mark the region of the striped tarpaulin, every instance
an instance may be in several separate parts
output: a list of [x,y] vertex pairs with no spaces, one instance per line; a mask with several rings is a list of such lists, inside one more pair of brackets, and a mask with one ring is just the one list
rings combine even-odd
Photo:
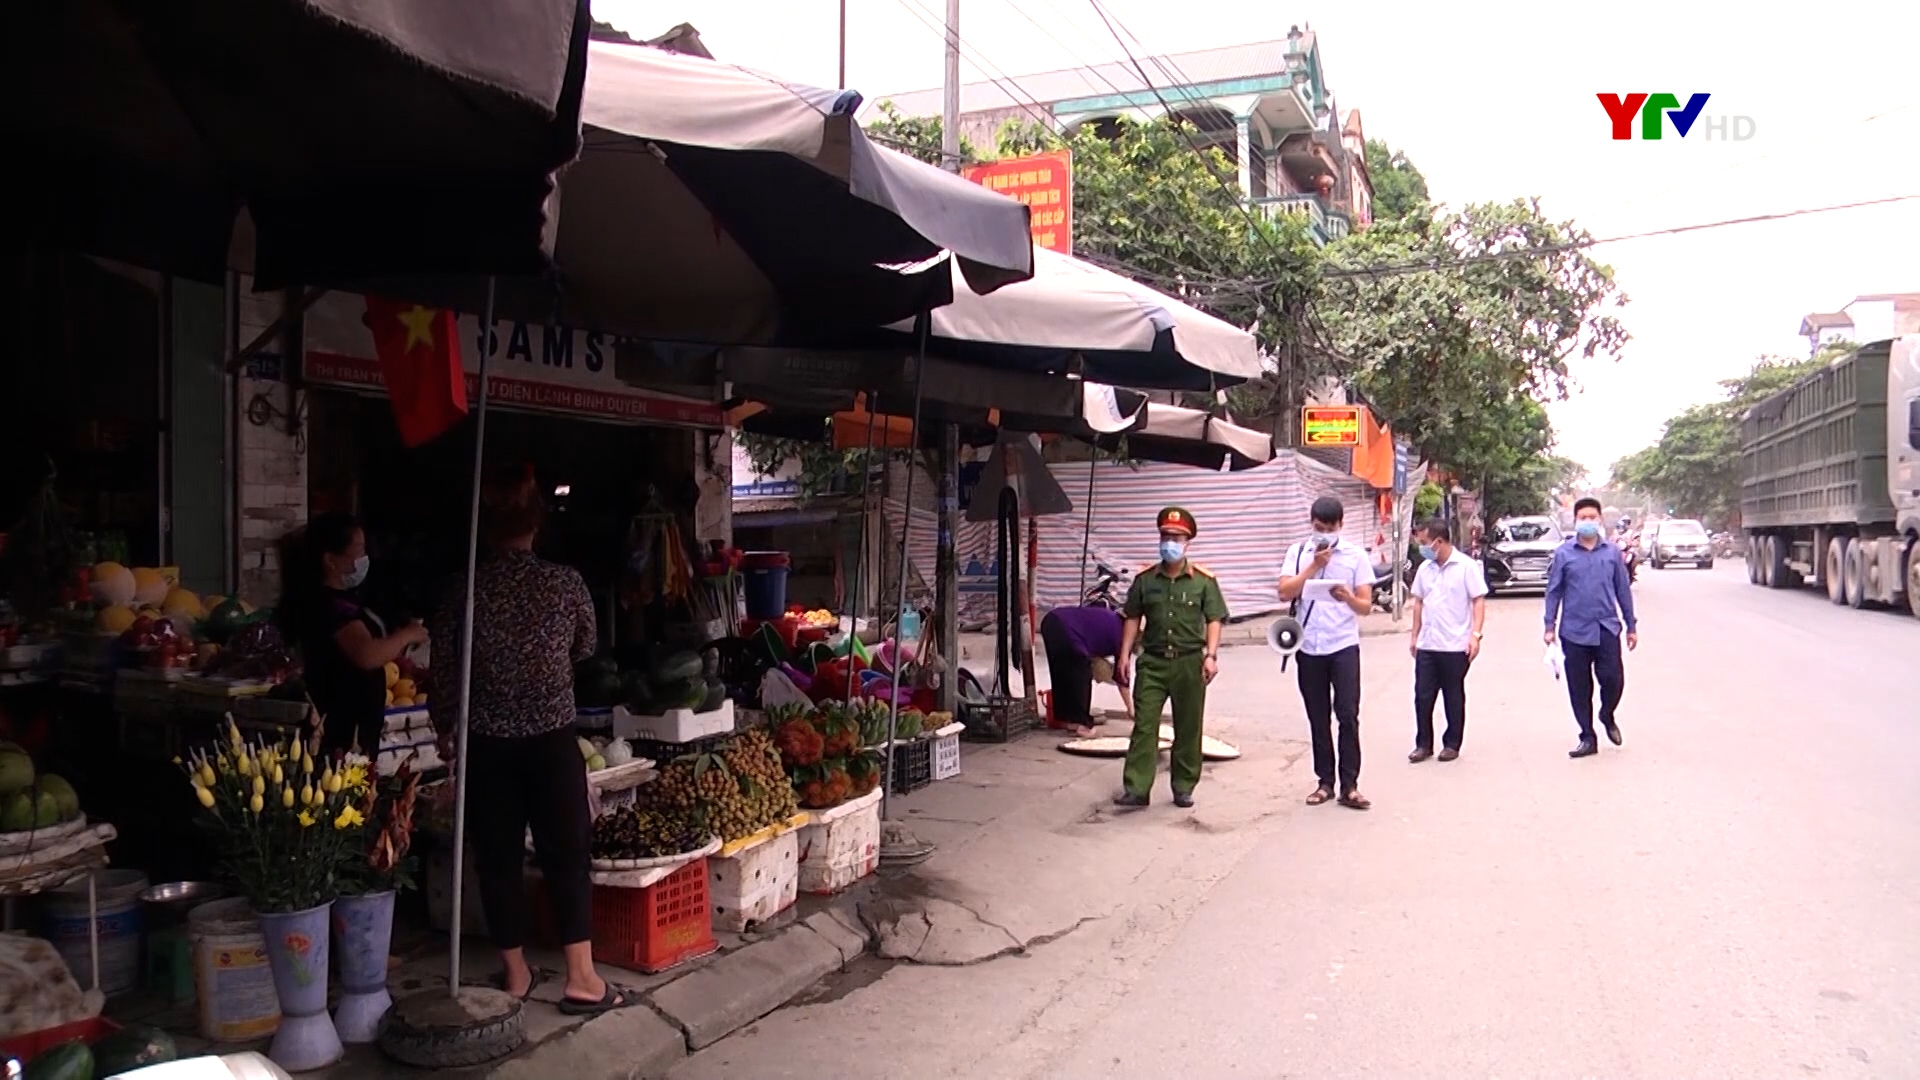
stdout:
[[[1378,516],[1373,493],[1363,482],[1284,449],[1270,462],[1248,470],[1215,473],[1173,464],[1058,463],[1049,467],[1076,505],[1075,513],[1040,519],[1037,600],[1042,609],[1079,603],[1089,468],[1095,468],[1091,538],[1086,577],[1090,583],[1100,562],[1121,570],[1128,581],[1136,570],[1157,560],[1156,513],[1166,505],[1182,505],[1195,515],[1201,531],[1192,548],[1193,557],[1218,577],[1234,619],[1278,611],[1277,582],[1287,547],[1307,534],[1310,502],[1324,493],[1340,497],[1348,510],[1344,540],[1371,549],[1381,542],[1385,523]],[[963,624],[992,619],[995,574],[995,524],[962,522],[957,540]],[[932,494],[932,483],[923,473],[917,481],[908,547],[916,575],[930,583],[937,541],[937,517],[922,491]],[[888,531],[897,538],[903,505],[898,498],[886,501]],[[891,490],[902,491],[903,471]]]

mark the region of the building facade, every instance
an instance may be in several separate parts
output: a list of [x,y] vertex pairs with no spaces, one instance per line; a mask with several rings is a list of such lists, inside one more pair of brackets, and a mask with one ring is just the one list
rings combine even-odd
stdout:
[[1836,312],[1809,314],[1803,318],[1799,333],[1809,341],[1810,354],[1817,354],[1821,347],[1836,342],[1867,343],[1920,332],[1920,293],[1909,292],[1861,295]]
[[[963,85],[959,99],[962,138],[976,146],[992,146],[1006,123],[1038,124],[1060,133],[1087,125],[1110,127],[1124,118],[1142,122],[1172,115],[1191,123],[1202,145],[1216,147],[1237,166],[1238,188],[1251,205],[1268,214],[1299,217],[1317,243],[1334,241],[1370,224],[1372,193],[1359,111],[1341,112],[1325,80],[1317,35],[1295,26],[1285,39],[1143,59],[1138,64],[1111,63]],[[908,117],[939,116],[943,92],[937,88],[878,98]]]

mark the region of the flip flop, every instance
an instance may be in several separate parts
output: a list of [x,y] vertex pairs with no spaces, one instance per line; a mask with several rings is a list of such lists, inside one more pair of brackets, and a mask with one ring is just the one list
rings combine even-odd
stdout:
[[1354,810],[1369,810],[1372,804],[1370,800],[1359,792],[1355,791],[1340,796],[1338,801],[1341,805]]
[[1334,793],[1329,787],[1319,787],[1306,798],[1306,804],[1312,806],[1322,805],[1334,798]]
[[[552,977],[553,973],[537,965],[530,967],[530,981],[526,992],[517,998],[521,1001],[528,1001],[532,993]],[[487,985],[494,989],[504,993],[506,986],[506,972],[498,972],[488,980]]]
[[558,1005],[559,1011],[565,1015],[581,1017],[592,1017],[636,1005],[639,1000],[637,992],[608,982],[602,998],[596,1002],[583,1002],[563,996]]

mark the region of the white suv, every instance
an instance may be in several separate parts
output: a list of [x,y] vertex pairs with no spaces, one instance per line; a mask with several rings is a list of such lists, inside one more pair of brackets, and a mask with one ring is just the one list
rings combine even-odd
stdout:
[[1649,549],[1650,563],[1656,571],[1674,563],[1690,564],[1702,569],[1711,569],[1714,564],[1711,538],[1699,521],[1690,519],[1670,519],[1657,523]]

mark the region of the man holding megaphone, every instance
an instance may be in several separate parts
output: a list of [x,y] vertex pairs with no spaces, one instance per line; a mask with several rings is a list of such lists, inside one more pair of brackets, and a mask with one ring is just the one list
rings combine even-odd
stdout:
[[[1359,619],[1371,610],[1372,566],[1365,552],[1340,540],[1345,508],[1338,498],[1323,495],[1311,505],[1311,536],[1291,547],[1283,562],[1278,595],[1296,606],[1300,637],[1297,665],[1298,686],[1309,721],[1317,786],[1306,800],[1309,805],[1321,805],[1335,798],[1335,780],[1339,780],[1339,803],[1352,809],[1367,810],[1372,804],[1358,789],[1361,752],[1358,732],[1361,686]],[[1333,728],[1337,716],[1337,742]]]

